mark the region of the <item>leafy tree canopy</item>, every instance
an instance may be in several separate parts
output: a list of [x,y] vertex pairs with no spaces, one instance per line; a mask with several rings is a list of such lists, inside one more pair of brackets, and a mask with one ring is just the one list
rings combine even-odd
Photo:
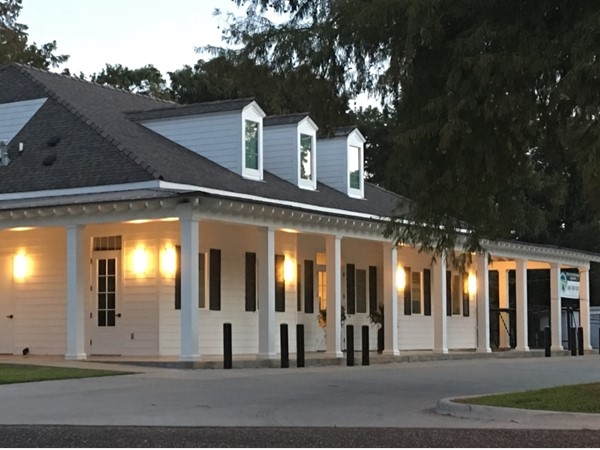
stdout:
[[68,55],[59,55],[55,54],[57,46],[55,41],[38,46],[35,42],[32,44],[28,43],[27,26],[18,22],[18,17],[22,9],[22,0],[0,0],[0,65],[14,62],[31,65],[35,67],[47,69],[51,67],[57,67],[62,63],[68,60]]
[[170,96],[167,90],[166,81],[160,71],[152,65],[148,65],[135,69],[130,69],[119,64],[113,65],[108,64],[97,74],[90,75],[90,81],[103,85],[109,86],[144,95],[150,95],[154,97],[168,99]]
[[[557,0],[460,0],[451,2],[440,0],[233,0],[248,7],[246,16],[233,22],[224,34],[228,43],[243,44],[238,54],[283,75],[306,66],[317,76],[330,81],[338,93],[349,97],[365,91],[378,95],[386,109],[386,132],[372,158],[372,179],[414,200],[410,215],[400,218],[388,229],[389,234],[402,241],[416,243],[439,254],[463,242],[467,251],[480,250],[481,238],[514,238],[537,242],[564,243],[598,251],[597,245],[582,237],[598,230],[600,174],[600,132],[598,121],[600,98],[600,5],[593,1],[565,2]],[[288,15],[282,24],[272,24],[262,15],[267,9]],[[460,230],[468,229],[466,241],[462,241]]]

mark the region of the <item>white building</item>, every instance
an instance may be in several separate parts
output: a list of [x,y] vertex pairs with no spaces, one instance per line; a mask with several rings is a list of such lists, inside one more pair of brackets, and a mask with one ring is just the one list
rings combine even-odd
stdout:
[[[253,99],[244,99],[183,106],[94,85],[88,82],[17,65],[0,67],[0,353],[19,354],[26,346],[32,354],[58,354],[72,360],[97,355],[175,356],[185,362],[223,353],[222,324],[232,323],[234,354],[253,354],[260,358],[274,358],[279,350],[279,323],[304,324],[306,351],[324,350],[332,356],[343,356],[342,307],[347,317],[344,325],[369,325],[368,314],[383,303],[385,312],[385,353],[395,355],[404,350],[429,350],[443,354],[455,348],[490,352],[488,271],[498,270],[501,302],[506,300],[506,270],[516,270],[517,349],[527,351],[527,268],[550,268],[551,278],[551,319],[553,349],[561,349],[560,268],[577,268],[580,272],[580,313],[586,349],[590,349],[588,264],[600,258],[584,252],[512,242],[491,242],[465,275],[451,271],[442,260],[433,265],[430,256],[409,247],[396,247],[381,234],[400,197],[363,181],[364,137],[357,129],[341,130],[329,139],[317,138],[318,126],[305,113],[270,118]],[[326,310],[326,329],[319,322],[319,310]],[[375,345],[376,325],[370,325],[372,349]],[[295,333],[291,332],[290,349],[295,349]],[[360,335],[357,331],[355,347],[360,348]]]

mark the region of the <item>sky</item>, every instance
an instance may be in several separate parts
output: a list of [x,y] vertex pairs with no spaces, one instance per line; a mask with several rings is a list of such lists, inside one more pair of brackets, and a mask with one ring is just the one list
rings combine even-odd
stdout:
[[[187,65],[192,65],[200,58],[211,59],[208,54],[199,55],[193,48],[208,45],[222,46],[221,31],[227,27],[225,12],[231,12],[241,16],[245,10],[238,9],[233,1],[229,0],[23,0],[19,22],[28,26],[29,41],[40,45],[55,40],[58,46],[56,54],[70,54],[70,59],[57,70],[69,68],[73,75],[82,72],[86,75],[99,72],[107,63],[124,65],[132,69],[152,64],[164,74]],[[224,13],[220,18],[212,14],[217,7]]]

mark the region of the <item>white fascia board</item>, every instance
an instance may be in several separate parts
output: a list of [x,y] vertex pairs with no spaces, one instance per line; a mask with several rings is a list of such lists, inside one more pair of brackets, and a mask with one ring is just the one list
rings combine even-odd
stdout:
[[319,127],[308,115],[302,119],[299,123],[299,124],[303,124],[301,123],[306,122],[310,127],[314,129],[315,133],[319,130]]
[[240,200],[256,201],[258,202],[307,210],[322,213],[344,215],[363,219],[376,220],[389,220],[389,218],[365,213],[354,212],[340,209],[324,207],[298,202],[275,199],[253,195],[196,186],[173,183],[160,181],[160,189],[170,190],[196,192]]
[[249,109],[253,109],[255,113],[256,113],[263,118],[266,117],[266,114],[258,104],[256,101],[253,101],[244,107],[242,111],[245,111]]
[[366,138],[364,136],[357,127],[351,133],[349,133],[348,138],[349,139],[352,135],[363,144],[366,142]]
[[46,190],[0,194],[0,201],[4,201],[28,199],[34,199],[52,197],[80,195],[91,194],[98,194],[111,192],[115,192],[150,189],[160,189],[160,183],[158,179],[152,181],[111,185],[95,186],[80,188],[60,189]]

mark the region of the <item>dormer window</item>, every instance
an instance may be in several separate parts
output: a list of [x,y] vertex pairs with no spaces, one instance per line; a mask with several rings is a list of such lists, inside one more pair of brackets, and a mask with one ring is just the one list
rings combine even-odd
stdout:
[[259,123],[251,120],[245,120],[245,169],[258,170],[259,168]]
[[362,169],[362,160],[361,149],[358,147],[350,145],[349,148],[348,162],[349,178],[349,186],[351,190],[357,190],[361,191]]
[[313,136],[305,134],[300,134],[300,176],[301,180],[313,181],[314,173],[314,163],[313,140]]

